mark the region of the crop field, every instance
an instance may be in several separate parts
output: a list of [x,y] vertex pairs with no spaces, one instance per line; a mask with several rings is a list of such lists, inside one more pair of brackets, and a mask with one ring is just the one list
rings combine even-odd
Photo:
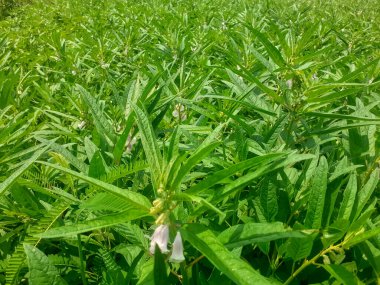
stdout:
[[273,284],[380,285],[380,17],[379,0],[109,0],[0,0],[0,284],[69,285],[171,285],[268,285]]

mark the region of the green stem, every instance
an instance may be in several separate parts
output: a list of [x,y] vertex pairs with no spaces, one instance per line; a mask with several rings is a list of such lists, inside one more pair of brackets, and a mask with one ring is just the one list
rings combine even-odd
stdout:
[[83,253],[82,249],[81,240],[80,234],[77,235],[78,245],[78,250],[80,261],[80,267],[82,282],[83,285],[88,285],[88,284],[85,273],[85,260],[83,258]]
[[312,264],[314,264],[317,260],[317,259],[326,254],[329,253],[329,252],[341,247],[343,245],[343,241],[342,243],[336,246],[332,245],[326,249],[322,251],[309,260],[305,260],[301,266],[287,279],[283,285],[289,285],[294,279],[297,276],[307,267]]

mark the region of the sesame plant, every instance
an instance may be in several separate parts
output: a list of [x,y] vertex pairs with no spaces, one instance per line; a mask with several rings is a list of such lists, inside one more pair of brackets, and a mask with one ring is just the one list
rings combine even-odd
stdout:
[[185,0],[17,1],[0,1],[0,284],[102,284],[160,285],[237,284],[247,285],[286,284],[380,284],[380,215],[379,211],[380,115],[380,29],[378,1],[240,0]]

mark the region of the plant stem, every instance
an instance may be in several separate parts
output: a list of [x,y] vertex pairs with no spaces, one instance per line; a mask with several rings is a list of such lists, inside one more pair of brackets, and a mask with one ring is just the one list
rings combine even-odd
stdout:
[[82,250],[81,239],[80,234],[77,235],[78,245],[78,250],[80,261],[80,267],[82,282],[83,285],[87,285],[88,284],[85,273],[85,266],[84,268],[85,260],[83,258],[83,254]]
[[317,259],[335,249],[339,248],[343,245],[343,241],[342,243],[336,246],[332,245],[326,249],[320,252],[311,259],[309,260],[305,260],[301,266],[285,281],[284,285],[289,285],[294,279],[297,275],[301,273],[304,269],[310,265],[315,263]]
[[206,256],[202,255],[200,256],[194,260],[189,264],[186,266],[187,268],[191,267],[205,257]]

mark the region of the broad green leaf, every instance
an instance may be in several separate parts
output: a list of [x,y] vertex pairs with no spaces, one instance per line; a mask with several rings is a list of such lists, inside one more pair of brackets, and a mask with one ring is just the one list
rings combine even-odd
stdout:
[[259,242],[266,242],[279,239],[292,237],[296,238],[300,238],[307,237],[308,235],[299,231],[294,231],[290,228],[286,228],[283,223],[277,222],[272,223],[249,223],[245,224],[237,225],[231,227],[219,234],[218,239],[219,241],[229,248],[233,248]]
[[280,247],[279,252],[280,254],[292,259],[295,262],[305,258],[309,256],[311,252],[313,245],[314,240],[315,238],[315,234],[302,238],[290,238]]
[[147,215],[144,211],[139,210],[135,209],[129,209],[129,210],[112,214],[106,215],[100,217],[75,224],[69,225],[64,226],[50,229],[45,232],[36,235],[37,237],[44,238],[58,238],[65,237],[74,236],[78,234],[116,225],[122,223],[133,220],[139,219]]
[[87,135],[84,139],[84,147],[88,160],[91,161],[93,156],[98,149],[97,147]]
[[149,212],[151,205],[149,200],[144,196],[138,193],[130,191],[131,190],[122,189],[118,187],[111,184],[106,183],[102,181],[85,175],[63,167],[53,164],[45,162],[39,161],[39,163],[54,168],[63,172],[71,175],[77,178],[87,182],[115,195],[124,198],[126,202],[130,203],[132,205],[136,208]]
[[321,156],[318,166],[311,181],[310,191],[309,195],[308,204],[308,208],[305,219],[305,226],[308,228],[317,229],[321,228],[322,224],[322,217],[324,209],[324,204],[327,186],[327,182],[328,166],[326,158],[323,156]]
[[189,224],[181,229],[181,234],[183,235],[184,239],[191,243],[193,247],[200,251],[217,269],[237,284],[242,285],[260,284],[264,285],[268,284],[276,284],[275,280],[270,280],[261,275],[246,262],[237,257],[227,250],[223,245],[211,231],[205,227],[199,224]]
[[157,285],[155,284],[154,275],[154,259],[152,258],[143,264],[137,285]]
[[268,176],[263,179],[263,180],[259,189],[260,201],[260,205],[263,211],[266,221],[270,222],[274,220],[276,215],[277,215],[279,206],[278,203],[277,189],[276,185],[271,181],[276,179],[272,176]]
[[100,177],[105,175],[107,166],[99,150],[95,152],[90,162],[89,170],[88,173],[90,177],[97,178],[99,179]]
[[0,184],[0,195],[10,188],[12,184],[40,157],[43,153],[49,149],[50,145],[48,145],[35,152],[31,158],[24,162],[22,166],[11,174],[6,180],[1,183]]
[[380,272],[380,249],[376,247],[375,247],[373,243],[367,240],[358,245],[360,249],[368,260],[369,262],[376,272]]
[[130,223],[123,223],[115,226],[112,228],[116,231],[132,244],[137,245],[142,249],[145,251],[148,249],[148,240],[145,236],[145,234],[143,230],[137,225]]
[[120,197],[110,193],[104,192],[100,192],[98,193],[86,200],[81,202],[80,204],[80,208],[87,209],[94,211],[125,211],[130,209],[132,207],[127,203],[126,203],[124,199]]
[[47,256],[41,251],[37,248],[33,246],[28,244],[24,244],[24,248],[27,258],[29,269],[29,276],[28,280],[30,285],[39,285],[44,284],[59,285],[63,285],[67,284],[65,280],[60,276],[57,268],[52,264],[50,262]]
[[346,269],[344,266],[336,264],[326,264],[322,265],[322,267],[333,276],[336,280],[340,282],[340,284],[349,285],[357,285],[358,283],[353,273]]

